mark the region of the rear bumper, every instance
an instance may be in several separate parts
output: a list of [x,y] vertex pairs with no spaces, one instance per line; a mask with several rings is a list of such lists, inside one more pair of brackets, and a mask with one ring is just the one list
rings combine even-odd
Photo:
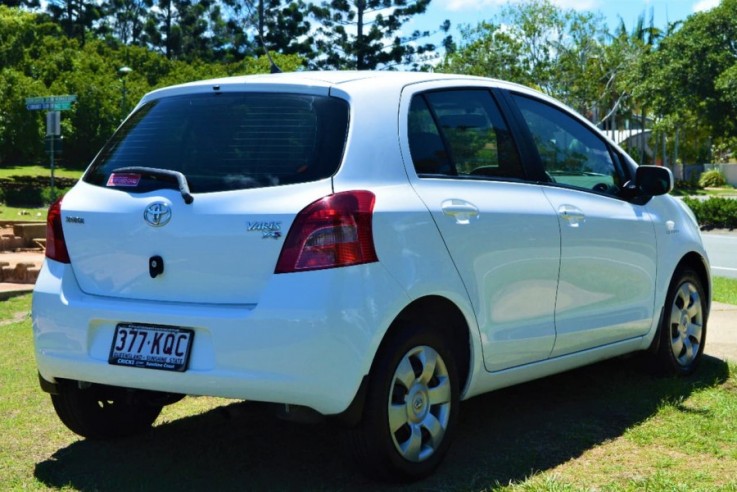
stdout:
[[[355,397],[363,377],[367,374],[381,339],[394,317],[407,303],[406,294],[379,263],[337,269],[273,276],[257,305],[225,305],[135,301],[87,295],[80,290],[69,265],[46,260],[34,290],[32,315],[36,357],[40,376],[51,383],[60,378],[125,387],[177,393],[215,396],[307,406],[327,415],[343,412]],[[195,335],[188,371],[181,373],[108,365],[108,359],[115,326],[123,321],[193,328]]]

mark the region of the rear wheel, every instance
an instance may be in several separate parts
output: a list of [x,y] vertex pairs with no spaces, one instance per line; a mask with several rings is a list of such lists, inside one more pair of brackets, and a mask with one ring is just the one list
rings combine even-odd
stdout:
[[425,327],[410,326],[399,332],[382,348],[372,368],[363,419],[357,428],[351,431],[354,445],[352,449],[360,466],[370,475],[386,479],[415,480],[427,476],[439,465],[448,449],[454,431],[459,404],[458,377],[454,355],[447,342],[440,334]]
[[659,334],[659,345],[656,356],[659,370],[667,374],[678,375],[692,374],[702,357],[706,338],[707,302],[702,282],[697,274],[692,269],[683,269],[676,272],[668,292]]
[[70,430],[83,437],[94,439],[104,439],[128,436],[141,433],[149,429],[162,410],[163,405],[135,400],[133,393],[122,388],[116,388],[98,385],[92,385],[86,388],[80,388],[76,382],[64,381],[58,385],[58,394],[51,395],[53,405],[59,418]]

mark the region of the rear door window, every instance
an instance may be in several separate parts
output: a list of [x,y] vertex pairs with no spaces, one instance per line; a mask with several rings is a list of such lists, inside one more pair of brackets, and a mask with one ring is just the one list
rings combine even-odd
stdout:
[[408,135],[411,156],[416,171],[421,177],[450,176],[473,178],[491,177],[520,179],[524,177],[520,159],[511,135],[491,94],[486,90],[468,89],[466,90],[434,91],[414,96],[410,105]]
[[[114,135],[101,151],[84,177],[84,181],[101,186],[109,185],[109,175],[119,168],[135,166],[179,171],[185,175],[192,193],[211,192],[264,187],[313,181],[329,177],[336,172],[341,161],[347,133],[348,117],[348,104],[340,99],[322,96],[290,94],[254,93],[214,93],[176,96],[150,101],[136,111]],[[143,176],[137,191],[176,185],[156,182],[160,178]]]

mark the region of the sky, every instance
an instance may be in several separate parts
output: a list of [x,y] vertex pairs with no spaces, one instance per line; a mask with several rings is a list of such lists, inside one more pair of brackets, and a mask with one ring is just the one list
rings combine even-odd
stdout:
[[[654,16],[655,27],[665,28],[669,22],[684,20],[693,13],[710,9],[718,5],[720,0],[552,0],[552,2],[562,8],[599,12],[603,15],[610,31],[620,24],[620,16],[629,30],[634,26],[639,16],[645,12],[645,23],[649,23],[651,10]],[[432,0],[426,13],[418,16],[402,28],[403,32],[411,32],[415,29],[435,31],[446,18],[452,22],[451,32],[458,43],[462,42],[457,31],[458,26],[462,24],[476,25],[481,21],[492,18],[500,12],[502,6],[508,3],[517,3],[521,0]]]

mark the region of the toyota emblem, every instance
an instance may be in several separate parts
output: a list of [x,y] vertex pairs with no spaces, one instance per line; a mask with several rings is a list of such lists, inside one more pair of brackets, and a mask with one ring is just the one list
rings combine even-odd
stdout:
[[165,225],[170,221],[172,214],[171,208],[167,203],[161,202],[154,202],[146,207],[144,214],[144,218],[147,223],[153,227],[160,227]]

